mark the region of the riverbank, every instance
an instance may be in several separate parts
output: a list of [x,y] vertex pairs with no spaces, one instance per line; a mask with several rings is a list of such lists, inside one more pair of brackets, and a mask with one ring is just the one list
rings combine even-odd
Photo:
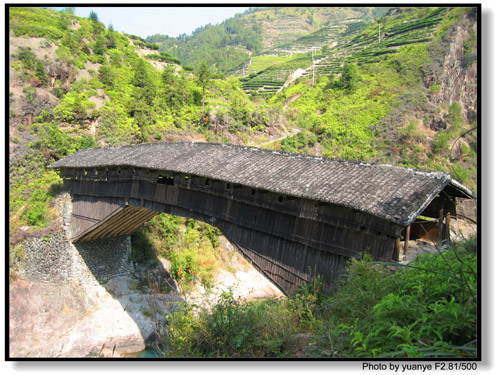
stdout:
[[181,291],[169,273],[170,264],[165,258],[139,265],[131,262],[131,247],[130,238],[124,237],[94,241],[75,245],[68,241],[69,218],[71,213],[70,197],[63,193],[57,200],[56,204],[60,213],[60,228],[58,232],[25,241],[17,251],[23,255],[16,258],[16,272],[11,278],[9,285],[9,355],[13,358],[102,357],[117,357],[142,351],[158,342],[164,332],[166,315],[179,309],[186,302],[208,305],[215,303],[222,292],[231,289],[236,295],[252,299],[278,296],[282,293],[242,257],[224,237],[220,237],[221,245],[219,250],[229,262],[230,270],[222,268],[217,271],[213,288],[209,290],[196,286],[189,291]]

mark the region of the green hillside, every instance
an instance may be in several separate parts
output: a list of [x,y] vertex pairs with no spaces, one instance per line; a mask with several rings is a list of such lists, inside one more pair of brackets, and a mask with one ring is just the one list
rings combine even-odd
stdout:
[[[30,8],[10,8],[11,43],[10,48],[11,126],[10,211],[14,218],[11,222],[11,233],[15,234],[18,228],[25,226],[42,227],[50,223],[48,202],[51,198],[50,181],[57,182],[58,178],[53,172],[45,171],[46,165],[83,147],[106,145],[110,146],[167,140],[198,139],[239,143],[267,127],[274,125],[269,115],[276,111],[272,106],[253,102],[242,90],[238,81],[234,79],[208,78],[205,96],[196,70],[181,67],[175,58],[156,50],[139,38],[118,33],[98,21],[46,9]],[[29,205],[24,204],[28,195]]]
[[[216,25],[208,25],[198,28],[189,36],[185,35],[175,38],[168,37],[156,34],[146,39],[149,43],[157,43],[162,51],[166,51],[181,60],[183,64],[196,67],[204,60],[212,69],[225,73],[230,72],[235,68],[261,53],[276,52],[297,40],[330,25],[335,29],[337,22],[347,23],[353,20],[371,20],[388,8],[349,8],[327,7],[320,8],[310,7],[292,8],[274,7],[276,8],[254,8]],[[311,48],[306,44],[306,48]]]
[[[458,100],[456,96],[442,100],[449,87],[444,81],[451,75],[457,74],[457,70],[448,70],[442,63],[453,44],[453,31],[462,30],[461,38],[468,39],[462,44],[460,53],[463,57],[459,74],[463,77],[474,73],[475,69],[469,58],[473,59],[475,46],[474,13],[472,9],[419,8],[390,10],[388,14],[343,44],[335,48],[325,61],[331,64],[329,69],[319,64],[315,67],[316,83],[312,88],[312,69],[270,101],[276,103],[291,102],[286,113],[291,122],[306,130],[293,138],[282,141],[280,147],[286,151],[319,152],[327,156],[363,160],[374,160],[423,169],[444,170],[466,185],[475,187],[477,180],[476,147],[475,96],[465,96]],[[378,38],[378,22],[381,26],[381,43]],[[475,83],[471,81],[471,90],[475,90]],[[279,65],[271,68],[279,70]]]

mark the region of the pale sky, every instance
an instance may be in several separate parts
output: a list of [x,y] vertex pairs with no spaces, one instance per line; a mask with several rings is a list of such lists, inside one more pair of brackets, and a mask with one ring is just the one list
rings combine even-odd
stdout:
[[[158,6],[152,7],[139,6],[99,7],[75,7],[75,15],[81,17],[88,17],[92,10],[98,15],[98,19],[107,27],[111,24],[115,30],[138,36],[145,38],[154,34],[163,34],[175,37],[183,33],[190,35],[196,28],[210,24],[214,25],[234,16],[235,14],[244,12],[249,7],[231,7],[221,6],[203,7],[199,6],[185,7]],[[60,11],[63,7],[50,7]]]

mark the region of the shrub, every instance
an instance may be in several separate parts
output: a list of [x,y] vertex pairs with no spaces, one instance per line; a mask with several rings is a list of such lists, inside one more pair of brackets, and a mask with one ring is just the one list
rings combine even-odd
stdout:
[[131,245],[132,249],[131,254],[132,261],[137,264],[145,263],[157,259],[156,254],[155,248],[146,235],[143,230],[144,229],[140,229],[131,234]]
[[[33,226],[45,226],[47,222],[46,220],[48,209],[48,207],[45,201],[37,201],[36,198],[32,198],[30,201],[30,207],[27,211],[25,215],[28,223]],[[35,194],[31,197],[36,197]]]
[[223,292],[217,303],[210,311],[203,309],[196,315],[190,306],[185,310],[168,315],[169,323],[167,344],[170,349],[168,356],[174,357],[231,358],[253,358],[282,357],[287,355],[286,347],[292,334],[298,331],[294,323],[295,317],[293,311],[287,308],[283,302],[270,300],[244,303],[234,297],[231,291]]
[[36,57],[34,53],[32,52],[30,47],[19,47],[18,57],[21,62],[22,62],[25,69],[32,69],[35,65],[36,61]]
[[348,281],[333,298],[329,326],[329,337],[334,337],[333,344],[341,356],[371,357],[376,356],[401,357],[437,357],[441,356],[458,357],[475,355],[476,325],[476,254],[470,252],[471,247],[469,243],[466,251],[463,245],[457,246],[442,254],[419,256],[417,260],[394,274],[374,272],[374,268],[382,265],[369,262],[354,263],[350,268],[350,275]]
[[47,86],[49,82],[49,79],[45,66],[42,61],[38,60],[36,62],[35,75],[40,82],[40,86]]

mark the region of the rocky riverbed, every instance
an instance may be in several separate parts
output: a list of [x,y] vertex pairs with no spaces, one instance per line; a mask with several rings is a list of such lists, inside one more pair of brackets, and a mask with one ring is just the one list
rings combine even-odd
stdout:
[[[194,286],[188,294],[182,293],[168,272],[169,264],[165,259],[145,265],[135,267],[132,273],[113,277],[105,281],[84,277],[68,277],[70,266],[63,272],[48,271],[51,267],[32,267],[28,273],[30,261],[40,261],[44,252],[54,259],[59,251],[50,248],[59,241],[48,239],[35,245],[27,244],[28,258],[17,279],[12,281],[9,289],[10,357],[115,357],[142,351],[156,342],[164,332],[166,315],[181,308],[185,301],[206,306],[215,303],[221,292],[231,289],[236,296],[249,299],[279,296],[281,292],[237,254],[231,254],[235,268],[231,271],[219,269],[214,287],[209,290]],[[68,256],[62,261],[69,263]],[[118,240],[117,247],[124,244]],[[58,266],[63,263],[54,261]]]
[[[9,285],[9,357],[33,357],[44,358],[67,357],[117,357],[141,351],[157,342],[162,336],[166,322],[166,315],[181,308],[185,302],[208,306],[216,302],[222,292],[231,289],[236,296],[248,299],[275,297],[282,294],[275,286],[251,266],[232,246],[225,238],[221,237],[221,253],[228,262],[228,269],[219,269],[213,288],[207,290],[195,286],[188,291],[181,291],[169,273],[170,263],[163,259],[140,265],[131,263],[131,245],[129,237],[99,240],[75,245],[66,239],[69,220],[61,220],[64,224],[59,232],[26,241],[22,244],[22,257],[17,258],[15,266],[16,272]],[[58,198],[61,214],[67,219],[71,213],[69,195]]]

